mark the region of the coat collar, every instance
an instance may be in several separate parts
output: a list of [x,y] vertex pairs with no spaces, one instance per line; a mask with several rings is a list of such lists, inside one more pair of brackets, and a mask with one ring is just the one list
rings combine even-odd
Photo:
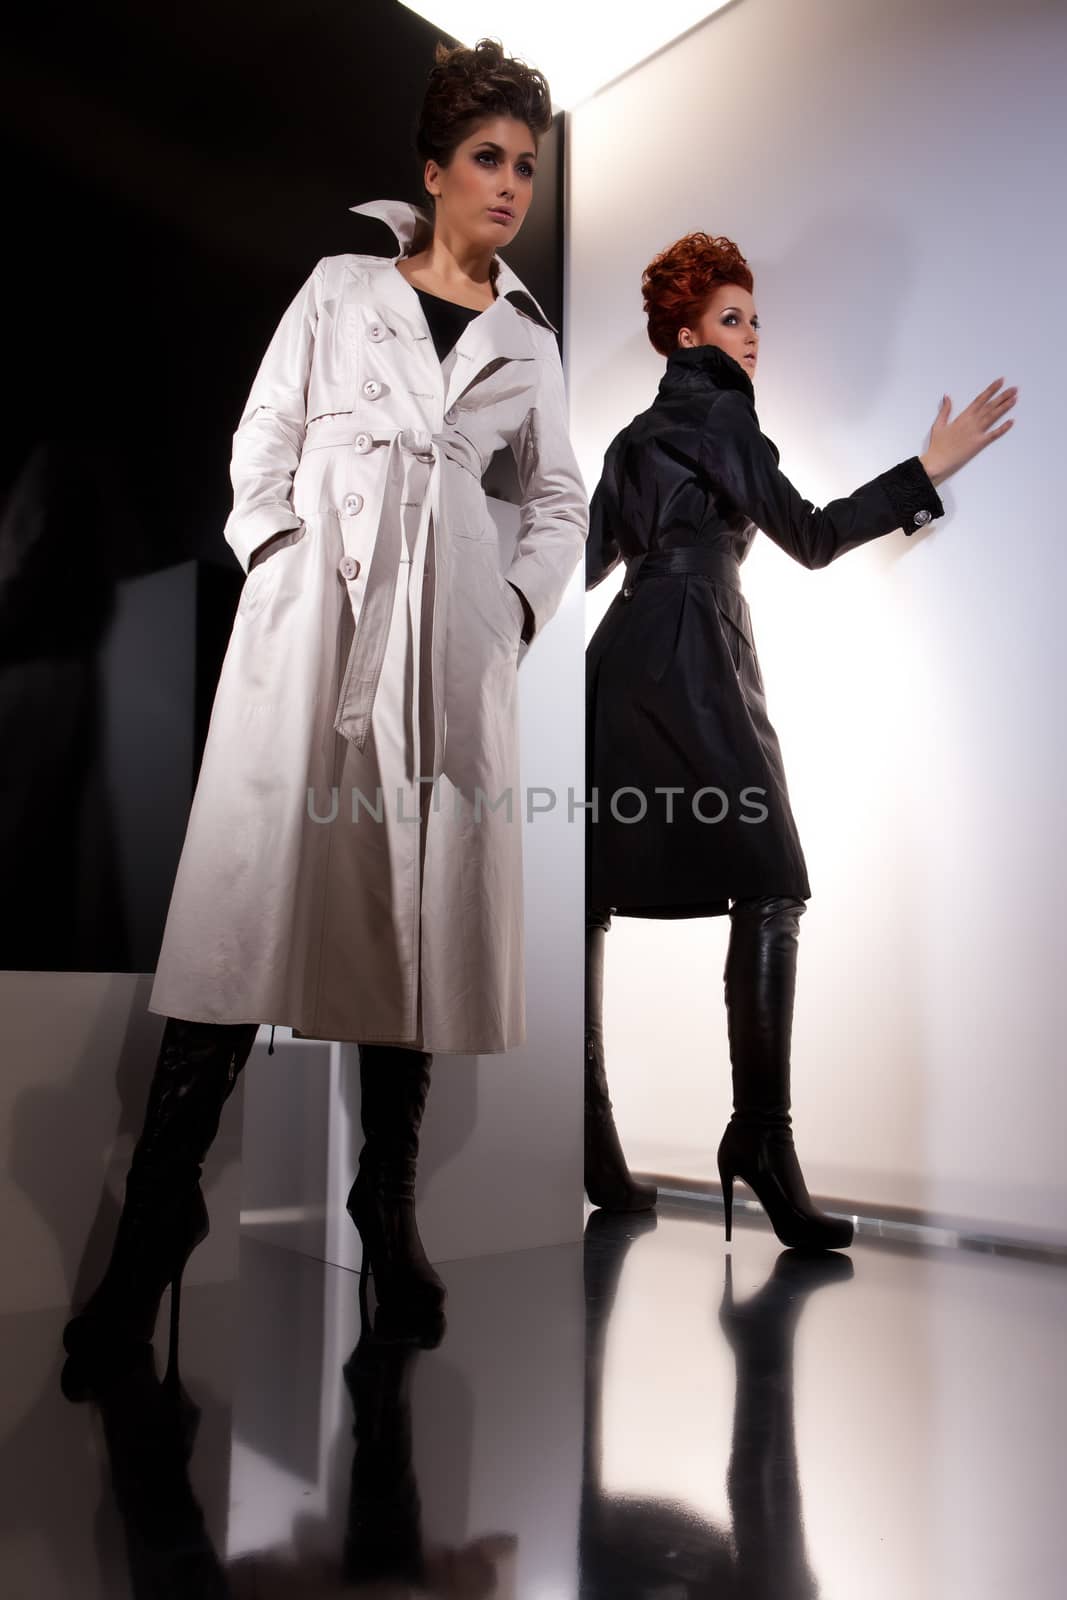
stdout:
[[[498,255],[493,257],[492,269],[497,300],[467,324],[454,347],[452,365],[445,382],[444,405],[447,410],[489,368],[507,360],[535,360],[540,352],[532,329],[537,322],[554,333],[554,329],[518,277]],[[432,238],[432,220],[423,209],[406,202],[382,200],[351,207],[354,212],[380,219],[392,229],[402,249],[395,258],[381,258],[374,289],[417,331],[416,337],[429,339],[429,329],[416,291],[396,269],[395,263],[404,255],[420,249]]]
[[754,404],[754,389],[750,376],[738,362],[716,345],[678,347],[668,356],[667,368],[659,384],[659,393],[686,388],[713,386],[719,388],[732,388],[743,392]]
[[[383,221],[392,231],[401,247],[396,257],[388,258],[390,266],[405,255],[417,253],[429,244],[433,235],[433,220],[425,209],[408,202],[391,200],[378,200],[350,207],[352,212],[373,217]],[[538,303],[518,276],[499,255],[494,255],[491,267],[492,280],[498,297],[517,317],[524,317],[539,323],[555,334],[559,332],[551,323]],[[394,271],[395,278],[402,276]]]

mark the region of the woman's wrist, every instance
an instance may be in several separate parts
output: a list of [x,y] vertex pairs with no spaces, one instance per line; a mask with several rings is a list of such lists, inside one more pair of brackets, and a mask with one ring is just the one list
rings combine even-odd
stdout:
[[936,461],[931,453],[927,452],[917,458],[935,488],[948,475],[943,466]]

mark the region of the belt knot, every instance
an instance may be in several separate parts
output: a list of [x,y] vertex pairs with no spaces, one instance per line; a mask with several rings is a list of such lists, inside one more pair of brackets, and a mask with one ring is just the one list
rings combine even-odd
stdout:
[[400,446],[421,459],[431,461],[435,459],[434,436],[428,431],[408,428],[399,431]]

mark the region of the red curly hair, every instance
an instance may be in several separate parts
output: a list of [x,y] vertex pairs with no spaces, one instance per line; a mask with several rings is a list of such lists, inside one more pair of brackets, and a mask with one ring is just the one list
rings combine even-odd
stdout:
[[661,355],[668,356],[678,347],[678,331],[699,320],[712,293],[720,284],[734,284],[752,293],[753,275],[736,244],[727,238],[710,236],[699,231],[684,236],[655,257],[645,270],[642,279],[642,290],[650,342]]

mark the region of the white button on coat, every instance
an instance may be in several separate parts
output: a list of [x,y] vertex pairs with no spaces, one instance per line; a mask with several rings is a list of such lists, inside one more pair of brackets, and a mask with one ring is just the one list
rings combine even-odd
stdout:
[[[519,794],[518,671],[523,607],[509,579],[530,604],[538,633],[554,615],[582,554],[589,518],[584,485],[567,435],[564,378],[554,333],[507,298],[525,287],[504,260],[494,259],[496,301],[463,329],[452,360],[437,363],[419,297],[395,262],[429,242],[433,224],[415,206],[385,200],[357,209],[390,223],[400,243],[395,258],[353,254],[322,259],[286,311],[263,359],[235,435],[231,472],[236,498],[224,532],[244,571],[255,549],[283,531],[301,529],[299,539],[265,565],[259,604],[236,616],[224,661],[150,1000],[153,1012],[220,1023],[271,1022],[311,1039],[402,1042],[427,1051],[482,1053],[511,1049],[524,1038],[522,804],[509,809],[500,797]],[[520,500],[518,540],[502,544],[480,478],[502,444],[515,456]],[[375,428],[353,436],[344,425],[370,371],[385,385]],[[463,433],[435,433],[464,390]],[[351,524],[337,516],[355,485],[366,503]],[[479,789],[488,801],[475,825],[472,798]],[[341,528],[361,543],[350,555],[341,542]],[[439,804],[419,777],[436,775]],[[380,823],[372,811],[379,786],[385,811]],[[375,324],[392,329],[388,340],[368,336]]]
[[359,573],[361,569],[360,562],[355,558],[346,555],[340,562],[338,569],[342,577],[348,580],[355,578]]
[[377,380],[373,379],[369,379],[363,383],[363,394],[368,398],[373,400],[379,398],[382,392],[382,384]]
[[447,410],[444,414],[444,421],[451,425],[456,422],[458,415],[458,410],[454,407]]
[[346,515],[351,516],[357,515],[362,511],[364,503],[364,497],[357,493],[351,493],[345,496],[343,503],[343,510]]
[[367,330],[367,336],[373,343],[378,343],[388,337],[388,331],[384,325],[380,323],[371,323]]

